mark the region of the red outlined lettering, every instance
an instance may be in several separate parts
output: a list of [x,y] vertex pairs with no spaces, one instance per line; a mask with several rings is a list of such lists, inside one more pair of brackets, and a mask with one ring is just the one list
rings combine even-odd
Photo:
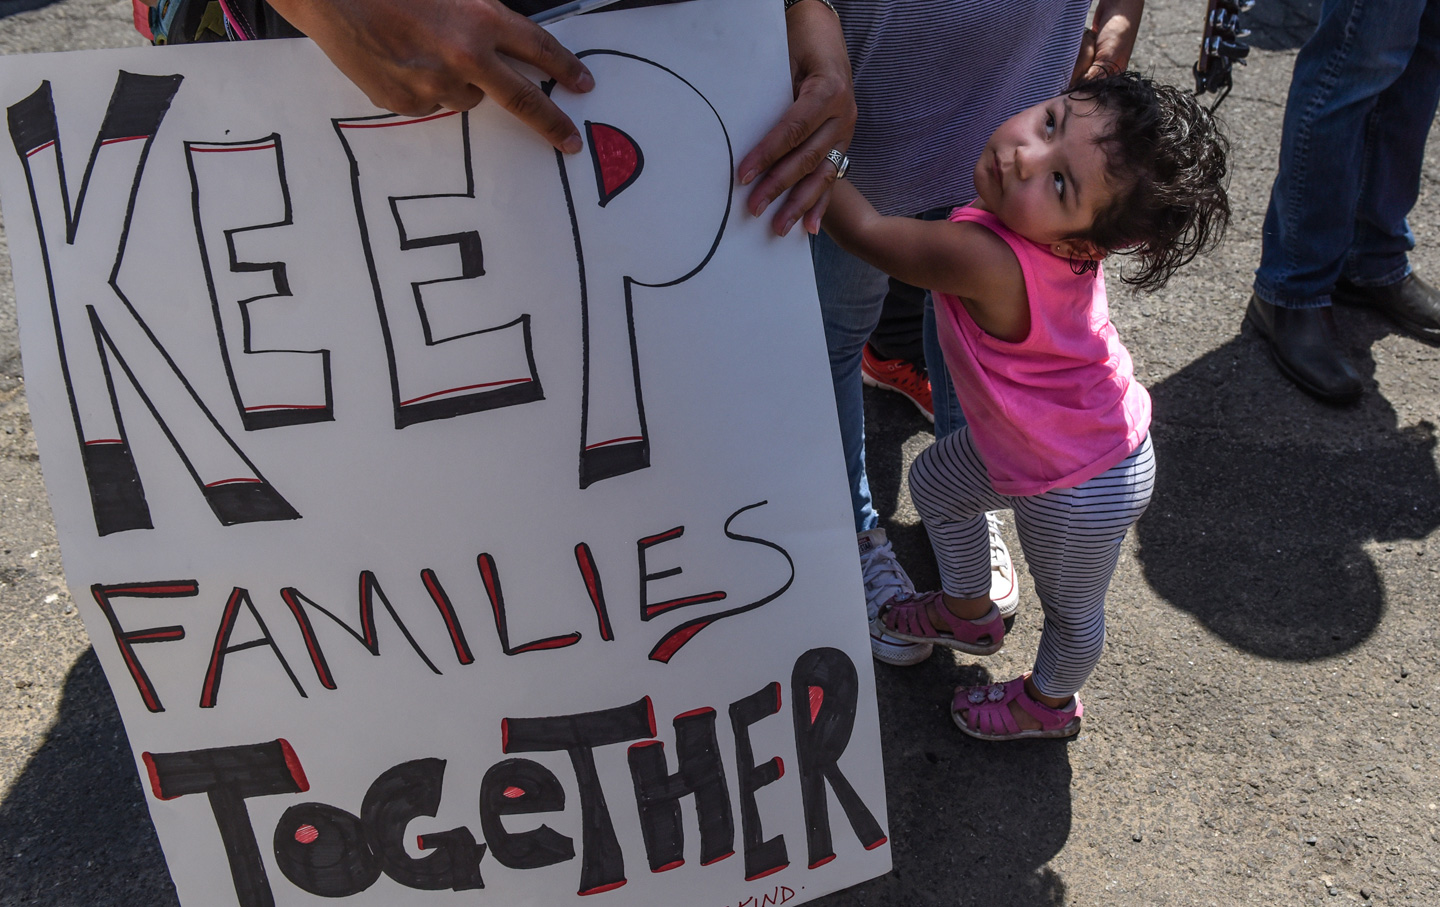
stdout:
[[198,596],[198,584],[194,579],[148,583],[122,584],[111,585],[93,584],[90,592],[109,624],[127,669],[135,683],[145,707],[151,712],[162,712],[166,710],[133,648],[135,644],[175,641],[185,638],[185,628],[177,625],[127,631],[122,628],[115,613],[112,600],[116,598],[180,598]]

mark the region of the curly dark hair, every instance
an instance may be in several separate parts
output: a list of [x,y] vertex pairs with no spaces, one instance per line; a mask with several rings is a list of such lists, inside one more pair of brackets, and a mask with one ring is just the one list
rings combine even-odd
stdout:
[[1131,71],[1083,82],[1067,93],[1075,99],[1096,101],[1099,110],[1114,116],[1113,126],[1098,142],[1105,148],[1108,177],[1119,189],[1111,203],[1098,213],[1091,228],[1076,237],[1093,243],[1103,249],[1131,256],[1138,265],[1122,280],[1140,290],[1153,291],[1161,288],[1178,269],[1220,242],[1231,215],[1226,189],[1228,141],[1220,131],[1212,114],[1188,93]]

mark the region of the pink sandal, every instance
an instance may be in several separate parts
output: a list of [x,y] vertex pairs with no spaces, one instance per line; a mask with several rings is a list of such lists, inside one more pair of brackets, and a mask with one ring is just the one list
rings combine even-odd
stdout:
[[[962,732],[982,740],[1001,741],[1031,738],[1061,738],[1073,736],[1080,731],[1083,713],[1083,707],[1077,693],[1068,709],[1052,708],[1032,698],[1024,688],[1028,673],[1007,682],[966,688],[957,688],[952,705],[952,719]],[[1020,729],[1009,707],[1013,701],[1041,723],[1041,729]]]
[[[910,596],[898,596],[889,600],[882,610],[881,619],[889,635],[908,642],[937,644],[975,655],[989,655],[1001,650],[1005,633],[1003,618],[993,603],[989,612],[979,619],[971,620],[955,617],[945,605],[939,591]],[[927,607],[932,601],[936,606],[936,610],[949,632],[938,630],[928,618]]]

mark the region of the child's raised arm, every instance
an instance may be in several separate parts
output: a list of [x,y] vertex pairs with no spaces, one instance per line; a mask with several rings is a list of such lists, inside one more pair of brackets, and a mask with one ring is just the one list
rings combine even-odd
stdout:
[[925,221],[914,218],[881,216],[851,184],[843,180],[835,183],[831,202],[823,221],[824,229],[842,248],[893,277],[916,286],[960,297],[976,323],[986,332],[1001,339],[1017,341],[1029,334],[1029,311],[1023,276],[1017,257],[1004,240],[986,228],[971,222]]

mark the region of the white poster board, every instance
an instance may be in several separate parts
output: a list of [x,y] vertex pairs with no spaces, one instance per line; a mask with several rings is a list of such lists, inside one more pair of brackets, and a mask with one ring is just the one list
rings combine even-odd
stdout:
[[886,872],[890,865],[874,691],[837,429],[806,241],[775,238],[745,211],[733,170],[789,100],[784,28],[777,0],[728,0],[579,17],[555,28],[597,75],[592,94],[553,93],[584,132],[586,150],[563,158],[494,105],[418,118],[382,115],[306,41],[46,55],[0,59],[0,96],[10,140],[0,155],[0,185],[20,311],[26,386],[71,588],[121,709],[160,839],[184,905],[558,905],[586,895],[598,904],[794,904]]

